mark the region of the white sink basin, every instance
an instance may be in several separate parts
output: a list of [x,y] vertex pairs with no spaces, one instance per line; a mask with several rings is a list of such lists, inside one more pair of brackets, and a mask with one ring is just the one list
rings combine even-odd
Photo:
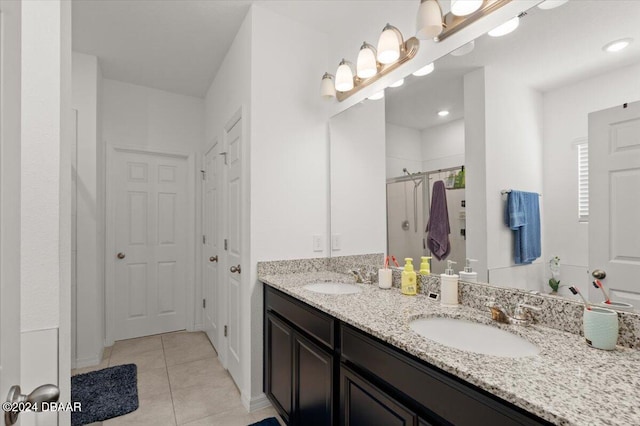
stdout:
[[332,282],[321,282],[319,283],[314,283],[303,286],[304,289],[314,292],[318,293],[327,294],[352,294],[361,292],[363,290],[361,288],[353,284]]
[[504,330],[488,325],[460,319],[437,317],[414,320],[410,323],[410,327],[413,331],[426,338],[447,346],[466,351],[487,355],[503,357],[516,358],[536,355],[540,352],[539,348],[525,339]]

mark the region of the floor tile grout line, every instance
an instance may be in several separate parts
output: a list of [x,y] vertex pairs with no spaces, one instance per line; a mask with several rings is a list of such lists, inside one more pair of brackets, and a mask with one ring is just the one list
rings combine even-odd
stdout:
[[170,394],[174,421],[175,424],[178,425],[176,412],[174,399],[173,396],[173,392],[171,384],[171,381],[168,372],[168,366],[166,360],[166,355],[163,336],[161,336],[161,341],[163,353],[163,358],[165,366],[165,371],[167,375],[167,381],[169,386],[169,390]]

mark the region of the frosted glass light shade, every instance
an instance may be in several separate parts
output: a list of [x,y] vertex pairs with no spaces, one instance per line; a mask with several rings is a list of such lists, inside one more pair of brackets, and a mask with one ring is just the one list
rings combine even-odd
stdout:
[[442,11],[437,0],[423,0],[420,5],[418,10],[416,22],[416,37],[419,39],[424,40],[433,38],[439,35],[443,29],[443,20]]
[[382,90],[378,92],[367,98],[370,100],[379,100],[384,98],[384,90]]
[[371,46],[365,43],[361,48],[358,55],[356,67],[357,71],[357,76],[362,79],[369,78],[373,76],[377,73],[377,67],[376,56]]
[[343,59],[340,63],[336,73],[335,89],[338,91],[345,92],[352,90],[354,86],[353,75],[352,69],[348,63]]
[[321,98],[328,100],[336,97],[336,92],[333,80],[333,78],[329,73],[325,73],[322,79],[321,84]]
[[400,46],[402,42],[401,37],[398,30],[394,27],[388,24],[386,25],[379,39],[377,50],[377,58],[379,63],[388,64],[395,62],[400,56]]
[[483,0],[451,0],[451,14],[458,16],[465,16],[470,14],[478,10],[482,6]]
[[475,45],[475,41],[473,40],[457,49],[456,49],[449,53],[453,56],[463,56],[469,53],[474,50]]
[[435,64],[431,63],[427,65],[414,72],[413,75],[418,77],[427,75],[434,71],[434,65]]
[[396,88],[402,86],[404,83],[404,78],[397,81],[392,84],[389,85],[390,88]]
[[520,17],[514,17],[508,21],[492,30],[488,32],[488,35],[492,37],[500,37],[508,34],[514,31],[519,25]]
[[542,3],[538,4],[537,8],[544,10],[549,10],[560,6],[568,2],[568,0],[547,0]]

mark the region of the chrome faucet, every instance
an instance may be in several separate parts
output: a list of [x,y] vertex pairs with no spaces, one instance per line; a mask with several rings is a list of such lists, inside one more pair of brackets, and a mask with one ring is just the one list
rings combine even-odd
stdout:
[[501,305],[494,300],[491,300],[484,305],[490,308],[492,319],[501,323],[528,326],[534,322],[534,317],[532,311],[541,311],[540,308],[522,303],[518,303],[512,315]]

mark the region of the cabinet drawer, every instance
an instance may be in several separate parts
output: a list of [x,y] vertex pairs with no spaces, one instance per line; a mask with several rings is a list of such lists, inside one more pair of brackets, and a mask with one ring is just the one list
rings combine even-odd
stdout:
[[529,417],[506,402],[495,400],[451,378],[396,351],[348,326],[341,326],[342,358],[366,370],[421,405],[426,409],[449,422],[458,426],[485,424],[510,425],[534,425],[549,424],[542,420]]
[[330,316],[321,312],[316,309],[277,290],[265,285],[265,309],[269,312],[274,312],[291,323],[298,328],[332,349],[335,349],[335,320]]

